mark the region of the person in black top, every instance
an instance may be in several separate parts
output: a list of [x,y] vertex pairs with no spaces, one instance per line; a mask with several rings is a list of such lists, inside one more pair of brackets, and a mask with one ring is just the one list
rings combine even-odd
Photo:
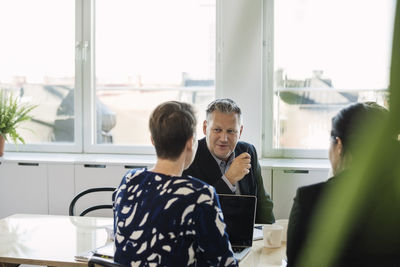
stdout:
[[[298,188],[290,214],[287,235],[287,267],[298,266],[301,253],[308,239],[316,209],[327,189],[337,182],[341,182],[343,178],[349,179],[352,177],[347,177],[352,164],[355,160],[354,144],[360,137],[362,126],[376,121],[385,119],[388,114],[387,110],[373,102],[353,104],[342,109],[332,120],[331,139],[329,151],[329,158],[334,176],[325,182],[315,184]],[[351,227],[342,251],[337,251],[338,257],[337,266],[345,267],[350,266],[400,266],[399,254],[400,250],[400,240],[399,231],[386,231],[390,229],[397,229],[400,224],[400,218],[397,214],[397,210],[393,210],[393,215],[388,216],[387,212],[389,206],[384,196],[375,194],[368,197],[366,205],[360,213],[356,224]],[[382,173],[382,177],[378,177],[384,183],[386,174]],[[395,140],[394,144],[396,148],[398,144]],[[383,225],[389,228],[384,229]]]

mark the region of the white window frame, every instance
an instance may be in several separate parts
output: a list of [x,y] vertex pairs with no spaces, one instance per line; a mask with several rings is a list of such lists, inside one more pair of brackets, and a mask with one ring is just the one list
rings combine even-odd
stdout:
[[328,149],[303,149],[273,148],[273,144],[274,132],[278,126],[277,122],[274,119],[274,94],[274,83],[273,79],[274,75],[274,9],[274,0],[263,0],[263,28],[264,26],[263,35],[263,74],[264,72],[263,81],[263,102],[262,113],[264,114],[263,121],[263,133],[262,137],[263,141],[263,157],[276,158],[315,158],[324,159],[328,158]]
[[[89,45],[89,51],[88,59],[84,65],[84,78],[83,113],[83,153],[103,153],[124,154],[155,155],[155,148],[151,145],[126,145],[104,144],[96,144],[96,108],[95,99],[96,91],[94,79],[95,67],[95,47]],[[84,10],[84,28],[83,39],[90,44],[95,44],[95,0],[89,0],[85,1]],[[218,16],[217,14],[216,22],[216,26],[218,30]],[[218,15],[218,4],[216,9]],[[90,127],[85,127],[86,125],[90,125]],[[219,47],[217,43],[215,47]],[[217,4],[220,1],[216,0]]]
[[[273,49],[273,0],[250,1],[246,0],[216,0],[216,53],[215,94],[217,98],[228,97],[236,101],[241,108],[243,113],[244,128],[241,139],[253,144],[259,152],[260,157],[317,158],[327,158],[327,150],[272,149],[273,127]],[[16,147],[12,144],[7,144],[6,149],[10,151],[92,153],[129,154],[155,154],[154,148],[149,145],[122,145],[96,144],[95,124],[96,120],[95,99],[95,92],[93,76],[94,70],[94,49],[92,45],[94,41],[94,0],[75,0],[76,6],[76,41],[77,47],[75,64],[75,144],[64,143],[30,144]],[[86,53],[86,61],[82,61],[82,53]],[[89,45],[85,51],[84,47],[85,44]]]
[[38,144],[34,143],[16,146],[12,143],[5,144],[5,148],[7,151],[30,152],[50,152],[54,153],[58,152],[75,153],[81,153],[83,145],[82,134],[82,108],[83,102],[82,98],[83,92],[83,69],[81,57],[82,30],[83,8],[84,3],[89,1],[79,0],[75,0],[75,77],[74,100],[75,109],[74,110],[74,143],[65,143],[61,142],[47,143],[42,143]]
[[328,149],[303,149],[273,148],[273,142],[274,132],[278,126],[276,121],[274,121],[274,96],[274,16],[274,0],[264,0],[263,13],[263,23],[264,27],[263,34],[263,64],[264,68],[263,83],[263,90],[264,94],[263,101],[264,103],[262,113],[264,114],[263,121],[263,157],[294,158],[319,158],[324,159],[328,158]]
[[278,126],[276,121],[274,121],[274,96],[274,16],[274,0],[264,0],[263,13],[263,23],[264,27],[263,34],[263,67],[264,65],[263,74],[263,90],[264,94],[263,101],[264,103],[262,111],[264,115],[263,120],[263,156],[266,157],[293,158],[319,158],[326,159],[328,156],[328,149],[303,149],[273,148],[273,142],[274,132]]
[[[22,145],[6,144],[6,151],[35,152],[70,153],[94,153],[127,154],[134,154],[155,155],[155,150],[153,146],[149,145],[124,145],[102,144],[96,144],[96,110],[95,97],[96,93],[94,80],[95,66],[94,49],[95,35],[95,9],[95,0],[75,0],[75,77],[74,100],[75,104],[74,135],[74,143],[64,143],[60,142],[48,143],[29,143]],[[216,0],[216,16],[217,32],[218,30],[218,12],[219,0]],[[220,47],[216,38],[216,47]],[[218,85],[215,86],[217,91]],[[218,66],[218,58],[216,64]]]

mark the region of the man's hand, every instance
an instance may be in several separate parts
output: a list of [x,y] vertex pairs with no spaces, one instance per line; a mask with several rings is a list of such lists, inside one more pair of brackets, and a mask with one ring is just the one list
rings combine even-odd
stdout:
[[251,157],[249,153],[245,152],[241,154],[233,160],[228,170],[225,174],[225,177],[229,180],[232,185],[234,185],[239,181],[247,174],[248,174],[251,167]]

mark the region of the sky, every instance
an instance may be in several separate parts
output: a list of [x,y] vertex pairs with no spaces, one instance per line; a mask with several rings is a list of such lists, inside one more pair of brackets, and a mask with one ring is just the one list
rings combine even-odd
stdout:
[[395,6],[396,0],[275,0],[274,27],[275,40],[274,45],[274,61],[275,69],[283,68],[291,79],[304,79],[311,76],[313,70],[324,70],[324,76],[332,79],[334,87],[348,89],[378,89],[387,88],[389,76],[392,36]]
[[[215,58],[215,1],[205,0],[134,0],[97,0],[95,8],[96,20],[95,34],[96,46],[96,73],[99,80],[118,83],[127,81],[129,76],[134,79],[139,75],[146,80],[161,82],[181,82],[182,72],[187,72],[198,77],[214,78]],[[75,1],[67,0],[62,1],[46,0],[8,0],[0,2],[0,63],[0,82],[5,82],[15,76],[26,76],[30,82],[43,82],[43,76],[73,77],[75,60]]]

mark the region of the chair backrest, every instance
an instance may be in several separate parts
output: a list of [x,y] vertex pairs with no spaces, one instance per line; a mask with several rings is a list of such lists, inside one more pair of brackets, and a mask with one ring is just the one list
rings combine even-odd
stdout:
[[[82,197],[86,195],[91,193],[102,192],[113,192],[117,189],[113,187],[102,187],[98,188],[92,188],[85,190],[81,192],[73,198],[70,204],[69,209],[69,215],[71,216],[75,216],[75,212],[74,212],[77,201]],[[101,205],[95,205],[87,208],[82,211],[79,215],[79,216],[83,216],[92,211],[98,210],[101,209],[112,209],[112,205],[110,204],[103,204]],[[111,199],[110,197],[110,202],[107,203],[111,203]]]
[[123,267],[124,265],[115,262],[111,259],[109,259],[93,256],[89,259],[88,263],[88,267],[102,266],[111,267]]

